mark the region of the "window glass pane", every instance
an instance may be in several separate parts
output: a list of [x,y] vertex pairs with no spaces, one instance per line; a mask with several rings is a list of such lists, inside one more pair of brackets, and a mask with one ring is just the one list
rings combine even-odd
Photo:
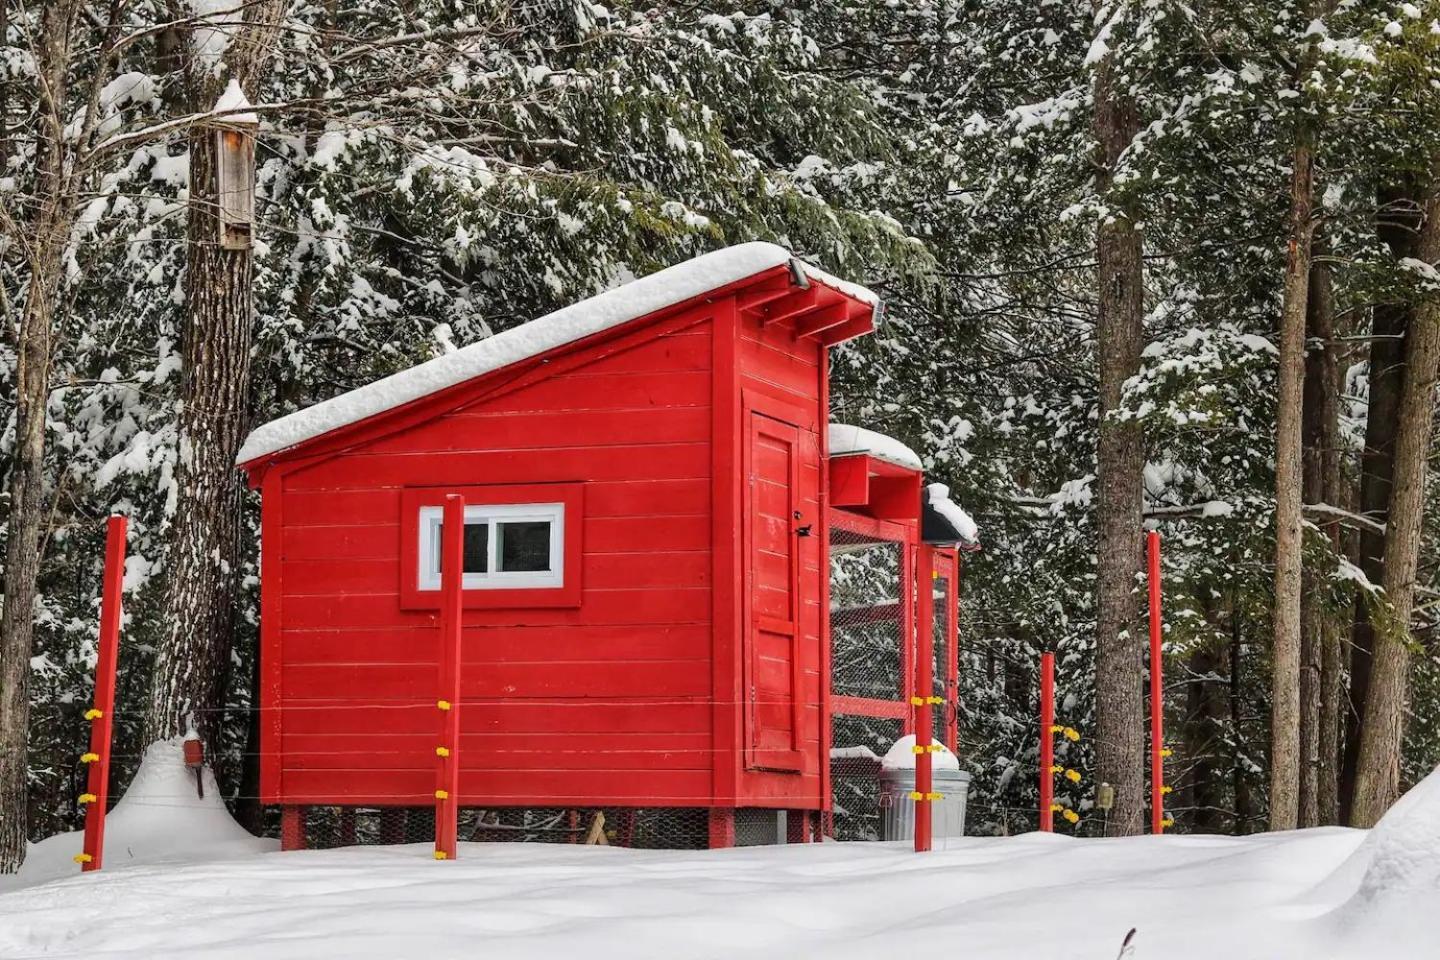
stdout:
[[[463,573],[488,573],[488,559],[487,554],[489,530],[488,523],[482,521],[473,523],[467,522],[464,529]],[[436,554],[435,565],[437,573],[443,573],[443,521],[436,524],[435,547]]]
[[498,522],[499,548],[499,568],[502,572],[550,571],[550,521],[545,521]]

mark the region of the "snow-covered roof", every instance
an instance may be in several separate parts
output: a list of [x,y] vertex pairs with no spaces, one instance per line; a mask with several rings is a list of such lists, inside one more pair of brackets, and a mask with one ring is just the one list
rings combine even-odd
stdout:
[[853,425],[830,423],[828,430],[829,453],[832,457],[859,454],[864,454],[885,462],[918,471],[923,470],[923,464],[916,453],[900,441],[880,433]]
[[[617,287],[468,346],[260,426],[249,435],[238,454],[236,463],[245,464],[534,356],[656,312],[794,260],[790,252],[774,243],[750,242],[711,252]],[[880,299],[867,288],[839,279],[811,265],[795,261],[808,278],[868,304],[878,305]]]
[[968,513],[964,510],[949,497],[949,487],[941,483],[932,483],[927,486],[926,491],[928,505],[939,515],[968,543],[978,543],[978,526]]

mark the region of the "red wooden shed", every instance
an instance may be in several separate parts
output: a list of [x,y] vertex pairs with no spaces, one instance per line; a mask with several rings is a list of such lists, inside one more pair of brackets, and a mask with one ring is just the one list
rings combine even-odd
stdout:
[[[448,494],[463,494],[465,506],[459,803],[484,808],[681,808],[707,812],[710,843],[732,842],[735,809],[802,810],[801,825],[831,805],[830,538],[841,511],[850,537],[890,538],[909,551],[909,578],[919,542],[920,466],[862,444],[829,458],[827,348],[873,330],[881,306],[874,294],[802,263],[778,246],[753,242],[701,256],[260,427],[246,441],[238,461],[262,496],[261,684],[263,800],[295,812],[308,806],[415,807],[432,803],[439,640],[441,508]],[[900,653],[902,686],[877,710],[908,728],[914,651]],[[908,613],[892,615],[900,648],[914,632]],[[953,695],[953,642],[940,668]]]

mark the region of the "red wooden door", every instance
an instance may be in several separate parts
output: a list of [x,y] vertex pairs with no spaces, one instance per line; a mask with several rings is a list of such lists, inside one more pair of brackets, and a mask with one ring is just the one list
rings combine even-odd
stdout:
[[801,630],[800,552],[799,540],[812,520],[801,515],[800,478],[805,436],[797,425],[749,408],[746,413],[745,464],[745,557],[748,610],[743,649],[746,697],[746,754],[749,768],[798,772],[803,765],[800,748]]

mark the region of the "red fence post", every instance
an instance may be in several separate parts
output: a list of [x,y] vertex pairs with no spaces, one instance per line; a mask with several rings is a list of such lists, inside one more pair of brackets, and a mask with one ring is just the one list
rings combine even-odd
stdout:
[[463,616],[464,522],[465,506],[463,496],[447,495],[443,509],[441,570],[442,590],[440,615],[439,672],[439,694],[437,705],[440,716],[439,735],[435,752],[437,760],[437,786],[435,792],[435,860],[454,859],[457,855],[458,825],[459,733],[462,620]]
[[911,699],[915,716],[915,815],[914,848],[916,852],[926,852],[932,848],[933,819],[933,802],[940,796],[933,789],[932,709],[935,700],[933,670],[934,655],[933,604],[934,563],[931,548],[922,542],[916,550],[915,574],[917,606],[914,622],[916,629],[915,691]]
[[1149,604],[1149,628],[1151,735],[1151,829],[1153,834],[1161,834],[1164,830],[1163,708],[1163,672],[1162,649],[1160,540],[1158,531],[1150,530],[1147,536]]
[[1040,694],[1040,734],[1039,829],[1044,832],[1053,832],[1054,780],[1054,652],[1044,652],[1041,659]]
[[116,514],[108,518],[93,706],[84,716],[91,722],[90,745],[82,760],[88,765],[87,788],[80,800],[87,805],[82,852],[75,857],[83,872],[97,871],[102,867],[105,820],[107,809],[117,663],[128,521],[126,517]]

